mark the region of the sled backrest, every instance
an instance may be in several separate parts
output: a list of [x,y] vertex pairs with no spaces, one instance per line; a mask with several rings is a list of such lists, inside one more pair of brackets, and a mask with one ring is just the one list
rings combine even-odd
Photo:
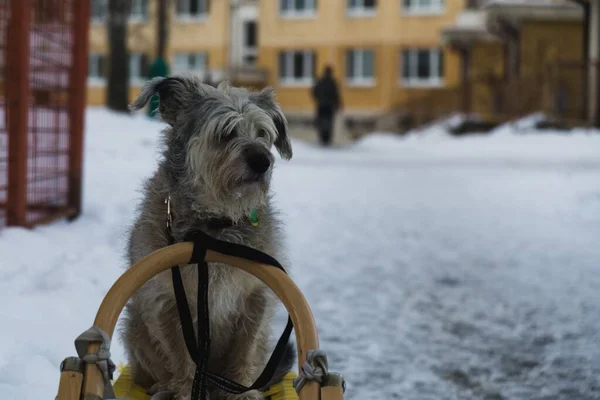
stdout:
[[[272,289],[285,306],[293,321],[298,349],[298,364],[301,371],[309,352],[319,349],[318,335],[312,313],[308,304],[302,293],[289,276],[283,271],[277,268],[261,264],[242,258],[222,254],[211,250],[206,250],[205,261],[209,263],[221,263],[242,269],[259,279]],[[169,270],[174,265],[184,265],[190,263],[194,248],[194,242],[183,242],[156,251],[142,259],[121,275],[105,296],[98,311],[94,324],[112,338],[117,321],[126,303],[143,284],[159,273]],[[73,368],[62,370],[57,400],[102,400],[104,395],[104,375],[95,363],[87,363],[83,368],[72,359]],[[338,400],[343,398],[343,380],[337,375],[332,374],[329,379],[324,379],[322,385],[310,379],[300,390],[299,400]],[[87,355],[96,355],[101,344],[91,343],[88,348]],[[75,370],[83,370],[83,383],[81,383],[81,374]]]

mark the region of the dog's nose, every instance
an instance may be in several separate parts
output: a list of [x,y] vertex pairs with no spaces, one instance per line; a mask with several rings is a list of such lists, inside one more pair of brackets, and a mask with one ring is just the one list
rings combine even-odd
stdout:
[[257,173],[265,173],[269,168],[271,163],[267,155],[262,152],[256,151],[251,151],[247,153],[246,158],[248,164],[253,171]]

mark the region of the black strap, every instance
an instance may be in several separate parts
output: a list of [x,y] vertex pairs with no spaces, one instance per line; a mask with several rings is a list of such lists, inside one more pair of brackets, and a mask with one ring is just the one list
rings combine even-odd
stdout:
[[[279,262],[269,255],[252,248],[215,239],[201,231],[187,233],[184,241],[194,241],[194,246],[190,264],[198,264],[198,333],[197,344],[194,335],[193,322],[181,276],[179,266],[172,267],[172,276],[177,307],[182,326],[184,338],[189,354],[196,365],[196,369],[192,389],[192,400],[205,400],[207,395],[207,378],[214,385],[230,393],[239,394],[252,390],[259,390],[264,391],[270,383],[283,357],[293,329],[292,319],[288,316],[287,324],[271,356],[259,378],[249,387],[241,385],[228,379],[207,371],[208,358],[210,351],[210,334],[208,300],[208,267],[205,261],[206,251],[208,249],[227,255],[243,258],[264,264],[274,266],[286,272]],[[169,244],[173,244],[172,237],[169,237]],[[201,264],[205,268],[200,268]]]

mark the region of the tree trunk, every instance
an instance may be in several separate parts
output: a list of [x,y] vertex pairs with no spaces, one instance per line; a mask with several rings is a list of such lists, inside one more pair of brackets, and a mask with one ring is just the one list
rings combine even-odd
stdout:
[[129,98],[129,53],[127,47],[127,22],[131,6],[131,0],[109,0],[108,19],[109,65],[107,89],[107,107],[112,110],[122,112],[129,112],[128,108]]
[[168,0],[158,0],[157,24],[158,28],[157,33],[157,49],[156,58],[161,59],[165,59],[166,55],[166,46],[168,41],[167,16],[167,6]]

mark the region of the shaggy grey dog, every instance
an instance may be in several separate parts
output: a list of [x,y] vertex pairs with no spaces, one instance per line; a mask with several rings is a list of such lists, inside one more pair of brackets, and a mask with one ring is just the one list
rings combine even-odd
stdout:
[[[270,150],[274,146],[285,160],[293,156],[287,132],[287,122],[270,89],[254,92],[224,84],[215,87],[204,84],[193,76],[181,75],[167,78],[156,78],[148,82],[131,108],[138,111],[157,93],[160,99],[159,113],[168,126],[164,132],[164,153],[156,172],[146,183],[140,211],[131,231],[128,250],[130,265],[156,250],[167,246],[165,199],[170,196],[174,220],[172,232],[175,241],[181,241],[188,230],[199,229],[221,240],[247,245],[271,255],[284,263],[281,223],[271,205],[269,187],[275,158]],[[247,386],[253,383],[265,366],[268,354],[269,322],[273,312],[275,298],[263,283],[243,271],[224,265],[209,265],[209,293],[211,348],[208,370]],[[174,392],[176,400],[189,399],[195,368],[186,348],[177,311],[170,271],[154,278],[142,287],[127,305],[122,335],[135,382],[154,391],[167,390]],[[195,320],[197,300],[197,267],[188,265],[181,269],[190,308]],[[257,390],[235,397],[214,388],[208,388],[211,399],[263,399]],[[290,370],[295,355],[288,353],[278,373],[282,374]],[[259,221],[256,227],[248,218],[251,210],[257,210]]]

